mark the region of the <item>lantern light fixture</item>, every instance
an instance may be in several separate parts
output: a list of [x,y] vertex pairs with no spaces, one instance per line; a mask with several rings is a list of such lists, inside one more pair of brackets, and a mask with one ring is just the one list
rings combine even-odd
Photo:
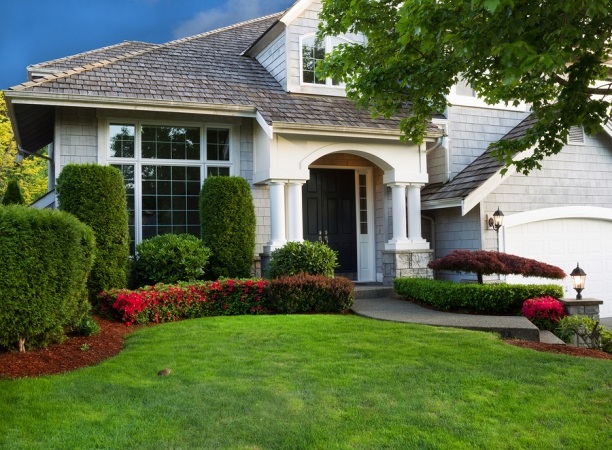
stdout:
[[580,268],[577,262],[577,266],[570,274],[572,281],[573,288],[577,291],[576,299],[578,300],[582,299],[581,293],[585,286],[586,277],[586,273]]

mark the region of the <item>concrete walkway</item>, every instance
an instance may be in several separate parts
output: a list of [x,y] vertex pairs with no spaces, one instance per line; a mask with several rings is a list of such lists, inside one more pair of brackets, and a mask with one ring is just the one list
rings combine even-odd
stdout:
[[352,309],[358,315],[383,320],[439,326],[453,327],[474,330],[495,332],[506,338],[517,338],[536,342],[540,341],[539,329],[523,316],[496,316],[461,314],[437,311],[425,308],[403,299],[394,297],[390,295],[378,298],[370,298],[358,294]]

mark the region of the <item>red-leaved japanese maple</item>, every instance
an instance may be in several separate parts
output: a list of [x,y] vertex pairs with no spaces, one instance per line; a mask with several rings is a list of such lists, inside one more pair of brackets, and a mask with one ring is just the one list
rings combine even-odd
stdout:
[[483,280],[483,275],[500,274],[508,274],[521,275],[527,277],[537,277],[557,279],[563,279],[566,275],[564,271],[558,267],[534,260],[500,252],[479,250],[475,251],[467,250],[454,250],[446,256],[435,260],[428,264],[428,267],[435,270],[447,270],[451,271],[476,273],[478,278],[478,282],[482,284]]

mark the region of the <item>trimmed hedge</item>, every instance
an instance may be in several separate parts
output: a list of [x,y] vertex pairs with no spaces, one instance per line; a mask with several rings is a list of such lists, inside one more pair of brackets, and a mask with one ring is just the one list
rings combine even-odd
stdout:
[[191,318],[226,315],[260,314],[269,312],[267,306],[265,294],[267,281],[257,279],[237,280],[227,279],[218,281],[190,284],[168,285],[160,284],[131,291],[127,289],[114,289],[107,292],[103,292],[98,295],[98,308],[100,313],[122,321],[128,326],[132,324],[161,323]]
[[268,304],[273,311],[285,314],[308,312],[344,312],[352,307],[354,300],[354,287],[351,281],[343,277],[330,278],[322,275],[311,275],[303,273],[297,275],[278,278],[271,280],[268,289]]
[[215,279],[223,277],[240,278],[249,277],[254,258],[255,246],[255,230],[256,222],[253,199],[249,185],[245,179],[238,177],[209,177],[204,181],[200,194],[200,209],[201,237],[206,246],[213,252],[209,261],[211,278]]
[[94,300],[99,292],[113,288],[124,288],[127,284],[129,265],[129,237],[126,192],[122,174],[117,168],[92,164],[70,164],[65,166],[57,180],[56,190],[59,205],[59,209],[70,213],[92,228],[96,237],[96,260],[88,284],[90,299]]
[[136,247],[136,255],[132,265],[132,276],[137,287],[161,283],[171,284],[181,281],[194,281],[203,279],[205,271],[211,252],[198,237],[188,234],[163,234],[145,240]]
[[298,242],[292,242],[287,243],[282,247],[273,251],[266,276],[270,278],[276,278],[286,276],[296,275],[300,273],[306,273],[312,275],[322,275],[330,277],[334,277],[334,269],[338,266],[337,257],[337,253],[327,245],[321,242],[312,242],[308,241]]
[[86,282],[94,261],[95,248],[94,233],[90,228],[69,214],[56,210],[28,208],[24,206],[5,206],[0,209],[0,253],[2,257],[2,269],[0,273],[0,347],[12,346],[20,342],[27,343],[28,347],[47,344],[62,339],[66,328],[76,327],[89,310],[87,298]]
[[563,294],[562,287],[554,284],[544,285],[496,284],[463,284],[445,281],[415,278],[396,278],[394,282],[395,291],[404,297],[428,304],[440,310],[470,311],[475,312],[490,313],[519,314],[524,301],[531,298],[540,297],[550,297],[561,298]]

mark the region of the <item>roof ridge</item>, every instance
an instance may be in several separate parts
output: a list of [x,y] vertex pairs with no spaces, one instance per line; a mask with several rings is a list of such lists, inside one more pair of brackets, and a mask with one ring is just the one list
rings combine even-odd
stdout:
[[[136,56],[140,56],[149,52],[166,48],[181,43],[226,31],[250,24],[269,19],[284,12],[278,12],[271,14],[230,25],[183,38],[166,42],[162,44],[151,44],[152,47],[136,51],[129,52],[115,57],[104,59],[100,61],[76,67],[72,69],[58,72],[32,81],[28,81],[9,88],[11,90],[19,90],[41,85],[47,82],[64,78],[90,70],[102,67]],[[117,46],[133,41],[125,41],[122,43],[114,45]],[[93,52],[104,49],[102,48],[90,51]],[[71,58],[79,55],[73,55],[65,58]]]
[[264,16],[248,20],[218,28],[197,34],[173,40],[160,45],[164,47],[196,39],[221,32],[227,31],[236,28],[253,23],[265,20],[278,16],[282,15],[285,11],[281,11]]
[[155,44],[142,41],[125,40],[122,42],[82,52],[76,54],[54,59],[49,60],[34,64],[28,66],[28,68],[39,68],[52,63],[56,63],[66,61],[78,57],[89,55],[103,50],[107,50],[123,46],[134,43],[139,43],[146,44],[152,46],[157,46],[161,44]]

